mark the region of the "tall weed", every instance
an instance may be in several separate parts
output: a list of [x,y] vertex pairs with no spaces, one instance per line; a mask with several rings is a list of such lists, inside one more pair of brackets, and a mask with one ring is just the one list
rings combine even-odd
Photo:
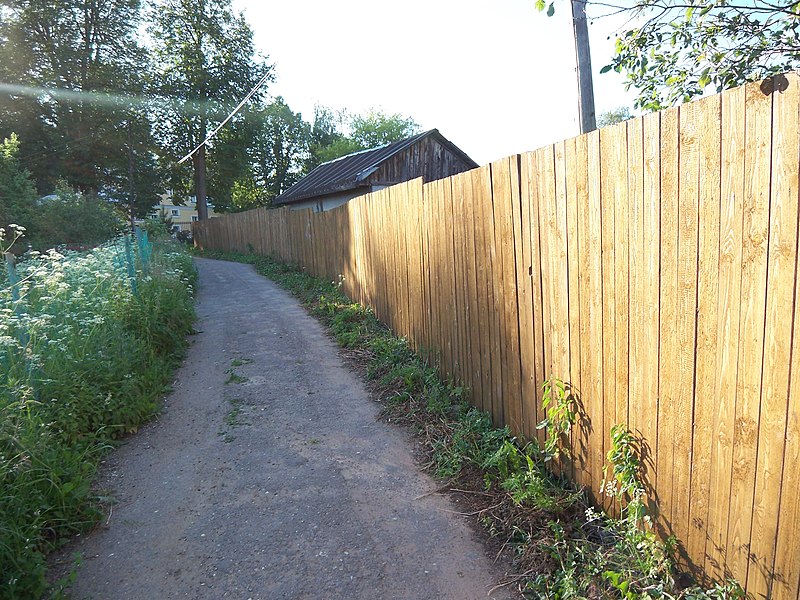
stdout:
[[193,287],[197,277],[189,255],[172,245],[157,247],[146,274],[139,270],[137,294],[133,293],[126,271],[123,246],[118,239],[85,253],[49,251],[46,255],[30,255],[17,266],[19,284],[12,290],[6,265],[0,269],[0,598],[39,598],[47,589],[45,555],[66,535],[92,527],[100,513],[90,489],[100,459],[115,439],[135,430],[158,410],[158,399],[177,360],[183,355],[193,320]]

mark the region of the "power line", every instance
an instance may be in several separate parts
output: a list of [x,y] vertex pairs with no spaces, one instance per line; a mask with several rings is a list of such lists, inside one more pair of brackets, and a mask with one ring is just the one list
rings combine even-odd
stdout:
[[206,139],[202,142],[188,154],[176,163],[179,165],[183,163],[198,151],[202,147],[208,143],[222,128],[257,92],[268,80],[272,73],[267,72],[255,86],[250,91],[244,98],[233,110],[220,125],[207,135]]

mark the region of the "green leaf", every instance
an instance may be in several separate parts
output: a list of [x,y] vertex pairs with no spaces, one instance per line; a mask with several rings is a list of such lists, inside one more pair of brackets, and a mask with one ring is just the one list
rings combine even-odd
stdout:
[[543,0],[536,0],[535,5],[536,10],[540,12],[544,10],[545,6],[545,1]]
[[613,67],[614,66],[610,64],[605,66],[600,70],[600,74],[603,74],[609,72]]
[[554,14],[554,4],[552,1],[549,5],[546,13],[548,17],[552,17]]

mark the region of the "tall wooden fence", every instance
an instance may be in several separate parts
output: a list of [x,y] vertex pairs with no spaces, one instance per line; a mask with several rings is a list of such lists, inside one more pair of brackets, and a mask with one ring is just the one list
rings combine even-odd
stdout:
[[352,299],[375,308],[376,316],[421,349],[429,349],[443,371],[470,386],[472,402],[529,439],[537,436],[542,382],[551,375],[570,381],[580,391],[581,421],[572,438],[574,461],[567,466],[578,483],[598,491],[612,426],[622,422],[640,436],[648,494],[659,532],[679,538],[688,565],[715,578],[735,576],[754,597],[798,598],[800,565],[800,341],[798,285],[798,167],[800,163],[800,76],[788,74],[495,162],[482,168],[424,185],[418,180],[373,193],[327,213],[255,210],[196,224],[195,235],[201,247],[272,255],[335,281],[342,275],[344,289]]

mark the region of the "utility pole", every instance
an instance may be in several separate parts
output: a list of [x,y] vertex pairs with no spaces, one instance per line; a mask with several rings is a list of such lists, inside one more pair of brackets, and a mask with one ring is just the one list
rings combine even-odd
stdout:
[[585,9],[586,0],[571,0],[577,68],[579,104],[579,114],[580,134],[587,133],[596,129],[596,122],[591,63],[588,32]]

